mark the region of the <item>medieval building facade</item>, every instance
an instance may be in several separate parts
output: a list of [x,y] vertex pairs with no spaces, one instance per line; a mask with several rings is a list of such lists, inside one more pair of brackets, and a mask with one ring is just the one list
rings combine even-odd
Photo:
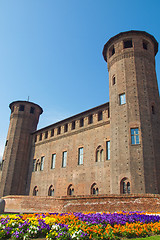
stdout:
[[72,195],[73,196],[110,194],[151,193],[160,193],[160,105],[158,88],[155,69],[155,56],[158,50],[158,43],[152,35],[142,31],[130,31],[120,33],[109,40],[105,45],[103,51],[103,56],[108,65],[109,77],[109,90],[110,102],[104,104],[53,124],[42,129],[36,130],[39,118],[43,111],[41,107],[34,103],[26,101],[15,101],[10,104],[11,113],[8,134],[2,162],[0,180],[0,196],[15,195],[62,196]]

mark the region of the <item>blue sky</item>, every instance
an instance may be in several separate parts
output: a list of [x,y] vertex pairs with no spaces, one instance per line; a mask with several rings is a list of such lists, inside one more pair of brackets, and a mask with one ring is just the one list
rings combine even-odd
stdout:
[[[41,116],[38,128],[51,124],[57,121],[99,105],[109,101],[108,76],[107,65],[102,56],[103,45],[113,36],[123,31],[134,30],[140,30],[150,32],[160,43],[160,0],[148,1],[150,0],[136,0],[132,1],[122,0],[120,1],[96,0],[12,0],[0,0],[0,91],[1,112],[0,125],[0,158],[3,152],[9,124],[10,110],[8,106],[12,101],[21,100],[27,100],[29,95],[31,101],[37,103],[43,108],[44,112]],[[160,52],[156,57],[156,68],[158,81],[160,81]]]

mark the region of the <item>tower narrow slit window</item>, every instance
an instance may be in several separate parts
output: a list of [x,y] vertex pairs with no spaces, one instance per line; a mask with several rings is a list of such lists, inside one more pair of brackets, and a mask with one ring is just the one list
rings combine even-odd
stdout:
[[112,78],[112,85],[115,85],[116,81],[115,74]]
[[35,172],[36,170],[36,159],[33,159],[33,166],[32,171]]
[[148,50],[148,42],[145,40],[143,40],[143,49]]
[[140,143],[139,138],[139,128],[131,128],[131,143],[132,145],[139,144]]

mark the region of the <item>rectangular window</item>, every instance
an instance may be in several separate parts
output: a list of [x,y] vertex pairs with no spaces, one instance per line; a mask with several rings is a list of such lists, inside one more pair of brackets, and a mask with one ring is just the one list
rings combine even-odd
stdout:
[[67,151],[65,151],[64,153],[63,151],[62,160],[62,167],[65,168],[67,163]]
[[133,144],[139,144],[140,143],[139,138],[139,129],[137,128],[131,128],[131,144],[135,145]]
[[36,169],[36,159],[33,159],[33,166],[32,171],[34,172]]
[[68,124],[65,124],[64,127],[64,132],[67,132],[68,130]]
[[54,129],[52,129],[51,132],[51,137],[54,136]]
[[25,106],[24,105],[20,105],[19,107],[19,111],[24,111]]
[[33,107],[30,108],[30,113],[33,114],[34,114],[35,108]]
[[119,96],[119,104],[122,105],[126,103],[126,98],[125,93],[121,94]]
[[132,48],[132,40],[125,40],[124,43],[124,48]]
[[98,121],[101,121],[103,119],[103,115],[101,110],[99,113],[98,111]]
[[73,121],[72,124],[72,130],[75,129],[75,121]]
[[45,139],[49,138],[48,137],[48,131],[46,131],[45,134]]
[[110,141],[107,141],[106,144],[106,160],[110,160]]
[[91,115],[93,114],[89,115],[88,120],[88,124],[92,124],[93,122],[93,115]]
[[40,170],[41,171],[43,171],[44,167],[44,158],[46,157],[42,156],[44,157],[41,157]]
[[83,148],[79,148],[78,151],[78,165],[82,165],[83,163]]
[[58,136],[61,132],[61,127],[58,127],[57,130],[57,134]]
[[52,154],[51,168],[52,169],[56,168],[55,167],[56,155],[57,154]]
[[42,133],[40,133],[39,140],[40,142],[42,139]]
[[84,118],[81,118],[80,121],[80,127],[83,127],[84,125]]

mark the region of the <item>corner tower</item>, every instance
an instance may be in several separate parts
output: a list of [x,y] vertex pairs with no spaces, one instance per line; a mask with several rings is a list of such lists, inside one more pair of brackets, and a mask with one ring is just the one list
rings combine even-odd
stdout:
[[160,103],[155,68],[155,56],[158,50],[158,43],[152,35],[142,31],[129,31],[127,32],[123,32],[111,38],[105,45],[103,51],[104,60],[108,63],[110,96],[110,115],[111,137],[111,193],[117,194],[122,193],[160,193],[160,109]]
[[36,130],[39,119],[40,114],[43,112],[42,108],[38,105],[31,102],[25,101],[14,101],[9,106],[11,110],[10,123],[6,143],[5,149],[3,157],[3,164],[2,175],[0,185],[0,196],[13,195],[26,195],[25,191],[26,187],[28,170],[29,164],[29,158],[32,142],[32,137],[31,133]]

